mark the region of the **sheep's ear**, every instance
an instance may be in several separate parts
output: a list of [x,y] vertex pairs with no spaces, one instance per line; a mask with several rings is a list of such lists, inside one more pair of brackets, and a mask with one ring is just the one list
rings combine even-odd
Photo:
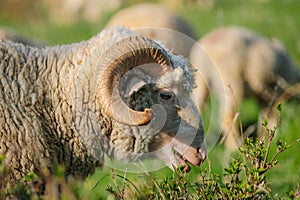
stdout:
[[[155,63],[148,63],[150,64],[145,64],[140,66],[135,69],[128,72],[127,77],[123,83],[122,81],[122,86],[123,94],[125,98],[130,97],[133,93],[138,91],[139,90],[145,85],[148,83],[155,82],[156,79],[166,73],[162,67],[159,64]],[[139,78],[142,77],[144,78]]]
[[126,97],[126,98],[131,96],[134,92],[136,92],[142,88],[146,83],[142,80],[138,78],[134,77],[133,77],[126,83],[124,97]]

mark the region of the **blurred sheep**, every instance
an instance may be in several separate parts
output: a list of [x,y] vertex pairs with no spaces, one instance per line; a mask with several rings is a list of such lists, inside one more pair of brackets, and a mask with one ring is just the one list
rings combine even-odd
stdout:
[[179,7],[183,5],[188,5],[197,6],[203,8],[210,8],[214,6],[215,0],[175,0],[177,1],[171,0],[160,0],[160,3],[165,5],[169,7]]
[[124,9],[115,14],[107,24],[107,28],[108,27],[119,25],[125,26],[135,30],[141,35],[159,41],[163,43],[170,49],[177,53],[187,57],[195,39],[197,38],[195,33],[192,27],[181,17],[165,7],[161,5],[152,3],[140,3]]
[[38,47],[43,46],[42,42],[40,42],[36,40],[31,40],[12,30],[5,28],[0,28],[0,39],[3,39],[12,41],[17,43],[21,43],[25,45],[34,46]]
[[220,123],[225,140],[226,147],[230,150],[234,150],[242,144],[242,137],[239,130],[237,117],[238,117],[239,108],[243,98],[249,96],[256,97],[263,108],[266,108],[275,101],[276,96],[279,89],[286,89],[289,85],[300,81],[300,75],[295,65],[290,58],[284,46],[276,39],[269,40],[248,29],[240,27],[222,27],[211,32],[206,35],[192,48],[190,56],[190,61],[198,70],[196,81],[200,86],[195,89],[200,110],[203,110],[208,93],[208,88],[212,93],[216,93],[220,104]]
[[60,24],[68,24],[73,23],[77,20],[82,19],[86,20],[88,22],[95,23],[101,20],[104,13],[107,13],[118,8],[122,5],[122,0],[61,0],[43,0],[43,4],[47,11],[50,19]]

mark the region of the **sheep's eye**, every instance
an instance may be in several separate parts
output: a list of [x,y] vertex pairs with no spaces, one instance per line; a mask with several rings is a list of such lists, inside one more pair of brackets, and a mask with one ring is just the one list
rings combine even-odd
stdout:
[[172,97],[173,96],[171,92],[164,92],[166,91],[160,93],[160,98],[161,98],[165,100],[170,100]]

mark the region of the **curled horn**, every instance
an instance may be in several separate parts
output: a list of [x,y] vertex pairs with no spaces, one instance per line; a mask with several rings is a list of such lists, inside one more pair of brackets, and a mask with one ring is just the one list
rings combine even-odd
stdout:
[[172,69],[170,60],[165,50],[155,42],[147,38],[135,37],[128,37],[114,44],[106,54],[106,61],[100,64],[99,70],[101,71],[97,88],[97,98],[105,113],[111,117],[117,122],[129,125],[144,125],[151,121],[152,111],[149,107],[142,112],[133,110],[123,102],[117,89],[113,96],[114,90],[121,77],[128,71],[136,67],[146,64],[154,63],[161,67],[163,73]]

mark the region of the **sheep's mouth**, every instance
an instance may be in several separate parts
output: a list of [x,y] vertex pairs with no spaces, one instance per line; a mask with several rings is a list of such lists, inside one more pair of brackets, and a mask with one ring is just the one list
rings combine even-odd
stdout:
[[177,152],[174,152],[174,159],[175,159],[173,163],[172,164],[173,166],[172,167],[176,169],[179,168],[183,168],[183,171],[187,172],[191,170],[191,168],[189,164],[189,160],[188,162],[182,155]]
[[180,153],[180,149],[179,151],[174,148],[173,147],[174,159],[172,163],[172,168],[177,168],[182,167],[184,171],[189,172],[191,169],[190,165],[197,166],[201,165],[204,161],[206,158],[206,152],[201,149],[196,148],[192,147],[187,147],[189,148],[185,149],[184,153]]
[[[205,141],[201,140],[194,141],[194,143],[187,141],[182,140],[178,138],[171,137],[166,134],[165,133],[162,137],[163,141],[169,141],[166,143],[162,143],[162,144],[159,149],[158,148],[155,152],[155,157],[165,162],[170,168],[174,170],[178,168],[183,168],[183,170],[187,172],[191,169],[190,165],[197,166],[198,166],[202,164],[205,160],[207,156],[206,149]],[[185,139],[187,138],[186,136]]]

